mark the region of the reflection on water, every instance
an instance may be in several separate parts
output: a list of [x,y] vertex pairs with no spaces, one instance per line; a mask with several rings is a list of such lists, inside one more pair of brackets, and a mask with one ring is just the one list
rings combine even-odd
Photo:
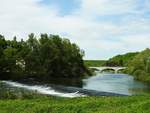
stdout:
[[139,94],[144,93],[148,91],[149,91],[149,86],[141,82],[137,81],[135,81],[133,77],[126,74],[121,74],[107,73],[106,72],[102,73],[96,72],[96,75],[94,76],[83,79],[57,79],[52,79],[48,82],[51,84],[61,85],[68,86],[78,87],[80,88],[99,91],[109,92],[128,95]]
[[97,73],[97,76],[89,77],[91,78],[85,79],[83,81],[84,83],[83,88],[86,89],[90,89],[100,91],[111,92],[115,93],[131,95],[134,94],[139,94],[147,91],[148,90],[148,86],[140,82],[134,80],[133,77],[126,74],[103,74]]
[[83,82],[81,78],[50,78],[47,80],[42,81],[44,80],[42,80],[30,78],[26,79],[25,79],[18,81],[21,83],[32,85],[43,85],[48,84],[52,85],[50,84],[58,85],[69,86],[78,87],[82,88],[83,84]]
[[77,78],[79,79],[75,78],[74,79],[68,78],[52,78],[48,81],[47,82],[47,83],[52,84],[57,84],[55,85],[59,84],[57,85],[69,86],[78,87],[82,88],[83,84],[83,82],[81,78]]

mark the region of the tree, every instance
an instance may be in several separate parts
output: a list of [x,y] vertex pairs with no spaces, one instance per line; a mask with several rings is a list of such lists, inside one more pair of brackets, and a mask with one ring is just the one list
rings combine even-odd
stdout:
[[150,49],[147,49],[141,52],[137,55],[136,55],[132,61],[128,64],[127,73],[128,73],[135,76],[136,79],[139,80],[143,81],[148,82],[150,83]]
[[88,71],[83,62],[84,51],[79,48],[76,44],[72,43],[67,39],[64,39],[56,35],[41,34],[38,40],[35,35],[31,32],[27,41],[17,41],[17,36],[16,38],[15,36],[13,40],[8,40],[6,41],[4,37],[0,35],[0,72],[5,73],[9,72],[10,76],[7,78],[16,78],[14,79],[26,78],[31,77],[39,79],[44,79],[48,80],[52,77],[66,77],[70,78],[74,77],[78,78],[79,77],[83,77]]

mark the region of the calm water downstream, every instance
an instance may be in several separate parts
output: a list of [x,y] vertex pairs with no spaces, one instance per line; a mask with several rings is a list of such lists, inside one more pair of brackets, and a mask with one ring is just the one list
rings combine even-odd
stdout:
[[145,84],[141,82],[135,81],[132,76],[130,76],[126,74],[105,74],[97,73],[97,75],[89,78],[88,79],[84,79],[83,82],[84,83],[83,88],[87,89],[91,89],[99,91],[111,92],[115,93],[131,95],[145,93],[143,92],[148,92],[149,90],[149,89],[148,85]]
[[96,76],[89,77],[85,79],[75,79],[71,80],[67,79],[56,79],[58,80],[53,79],[48,83],[30,82],[21,82],[3,81],[3,84],[5,84],[5,87],[11,87],[11,91],[13,86],[14,90],[16,89],[14,88],[20,88],[35,91],[35,90],[40,93],[44,94],[53,95],[64,97],[72,97],[85,96],[85,95],[82,91],[83,89],[99,91],[100,92],[108,92],[112,93],[128,95],[141,94],[149,91],[149,86],[145,84],[134,80],[133,77],[125,74],[111,74],[97,73]]

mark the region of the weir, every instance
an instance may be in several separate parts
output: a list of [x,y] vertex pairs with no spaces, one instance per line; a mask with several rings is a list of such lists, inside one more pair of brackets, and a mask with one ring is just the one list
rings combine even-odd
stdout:
[[129,96],[124,94],[119,94],[115,93],[107,92],[92,90],[85,89],[81,88],[73,87],[69,87],[58,85],[52,85],[54,84],[48,85],[29,85],[16,82],[10,81],[2,81],[2,83],[4,83],[10,86],[10,87],[26,89],[27,90],[36,91],[38,93],[48,95],[62,97],[74,98],[77,97],[93,96]]

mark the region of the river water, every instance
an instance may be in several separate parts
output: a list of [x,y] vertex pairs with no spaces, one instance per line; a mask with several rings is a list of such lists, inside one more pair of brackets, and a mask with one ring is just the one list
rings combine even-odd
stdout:
[[83,80],[84,85],[83,86],[84,89],[90,89],[100,91],[116,93],[128,95],[132,95],[146,93],[149,91],[149,86],[141,82],[134,80],[134,78],[133,77],[126,74],[110,74],[106,73],[108,74],[97,73],[97,75]]
[[[126,74],[121,74],[103,73],[99,73],[97,72],[95,76],[90,77],[83,79],[71,79],[73,80],[67,79],[53,79],[47,83],[46,84],[37,82],[27,82],[21,83],[23,82],[4,81],[1,83],[5,84],[5,87],[13,87],[14,89],[17,88],[28,89],[26,90],[36,91],[42,94],[52,95],[56,96],[65,97],[76,97],[85,96],[87,95],[83,93],[86,92],[88,92],[89,89],[90,93],[93,91],[113,93],[117,94],[130,95],[137,95],[149,92],[149,86],[141,82],[135,81],[132,76],[130,76]],[[86,90],[87,91],[82,91],[82,90]]]

